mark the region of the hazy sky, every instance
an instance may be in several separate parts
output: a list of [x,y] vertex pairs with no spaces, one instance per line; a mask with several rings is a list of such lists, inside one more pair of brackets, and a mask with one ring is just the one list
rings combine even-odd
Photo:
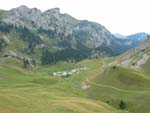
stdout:
[[103,25],[109,30],[113,33],[120,33],[124,35],[127,35],[139,32],[145,32],[150,33],[150,0],[0,0],[0,9],[4,9],[7,10],[21,5],[25,5],[29,7],[36,7],[44,11],[51,8],[58,7],[59,7],[62,13],[67,13],[78,19],[86,19],[88,20],[97,22]]

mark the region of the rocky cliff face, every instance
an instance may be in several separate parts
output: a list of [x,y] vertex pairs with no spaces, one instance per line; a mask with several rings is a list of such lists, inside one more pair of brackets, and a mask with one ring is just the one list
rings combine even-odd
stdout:
[[21,6],[17,8],[15,8],[5,13],[6,17],[1,20],[7,23],[15,24],[19,25],[24,26],[30,29],[37,29],[41,28],[47,30],[57,31],[57,33],[64,33],[64,31],[68,34],[72,33],[71,29],[72,29],[73,26],[79,22],[79,21],[68,15],[64,14],[60,14],[59,8],[56,8],[48,10],[44,12],[42,12],[38,9],[34,8],[33,9],[29,9],[29,8],[25,6]]
[[138,71],[140,71],[145,70],[141,67],[147,63],[149,63],[150,59],[150,40],[149,38],[147,39],[143,42],[137,47],[128,51],[120,56],[119,57],[116,61],[111,64],[113,65],[117,65],[125,67],[128,67],[134,69]]
[[101,25],[96,23],[83,20],[83,21],[75,19],[67,14],[61,14],[59,8],[56,8],[48,10],[44,12],[42,12],[38,9],[34,8],[31,9],[25,6],[21,6],[17,8],[15,8],[9,11],[4,11],[6,12],[2,15],[6,15],[0,19],[3,20],[1,21],[8,23],[17,25],[24,26],[30,29],[41,29],[53,31],[57,33],[58,34],[63,34],[64,36],[65,37],[70,36],[79,40],[85,45],[90,48],[97,48],[104,44],[108,46],[108,44],[109,46],[112,40],[113,42],[111,33],[104,27]]
[[74,18],[67,14],[62,14],[58,8],[51,9],[43,12],[36,8],[29,8],[25,6],[21,6],[7,11],[0,10],[0,33],[1,37],[8,37],[9,43],[3,44],[7,41],[2,38],[0,43],[1,49],[0,53],[7,54],[12,51],[23,56],[31,57],[38,60],[43,59],[50,62],[54,62],[60,60],[64,60],[73,59],[80,60],[84,58],[96,56],[109,56],[116,55],[121,53],[120,49],[122,46],[107,29],[103,26],[97,23],[84,20],[79,20]]

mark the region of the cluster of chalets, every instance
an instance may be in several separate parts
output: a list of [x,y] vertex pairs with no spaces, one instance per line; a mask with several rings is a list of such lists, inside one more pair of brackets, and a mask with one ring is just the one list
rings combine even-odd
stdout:
[[84,68],[74,69],[70,70],[70,71],[56,72],[53,73],[53,76],[57,76],[61,77],[61,76],[65,77],[69,75],[76,74],[78,74],[80,71],[88,69],[85,67]]

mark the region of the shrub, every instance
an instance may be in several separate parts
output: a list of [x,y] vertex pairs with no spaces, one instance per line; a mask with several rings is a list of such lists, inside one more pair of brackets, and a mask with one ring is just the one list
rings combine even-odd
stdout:
[[116,66],[113,66],[113,69],[116,69]]
[[120,109],[122,109],[122,110],[126,108],[126,104],[122,99],[119,104]]

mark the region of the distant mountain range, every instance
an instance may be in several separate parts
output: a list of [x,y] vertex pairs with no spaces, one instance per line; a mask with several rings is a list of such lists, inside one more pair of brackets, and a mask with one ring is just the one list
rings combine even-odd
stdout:
[[146,36],[150,34],[142,32],[140,33],[138,33],[128,36],[128,39],[132,40],[136,40],[143,41],[148,37]]
[[147,35],[150,35],[148,33],[140,32],[141,33],[137,33],[127,36],[122,35],[118,33],[114,34],[113,35],[117,38],[122,39],[135,40],[144,41],[146,39]]
[[127,36],[123,36],[123,35],[116,33],[118,34],[114,34],[114,36],[116,37],[116,41],[117,39],[123,46],[124,44],[125,49],[128,49],[126,50],[133,48],[137,47],[137,46],[145,40],[149,34],[142,32],[141,33],[137,33],[132,35]]

